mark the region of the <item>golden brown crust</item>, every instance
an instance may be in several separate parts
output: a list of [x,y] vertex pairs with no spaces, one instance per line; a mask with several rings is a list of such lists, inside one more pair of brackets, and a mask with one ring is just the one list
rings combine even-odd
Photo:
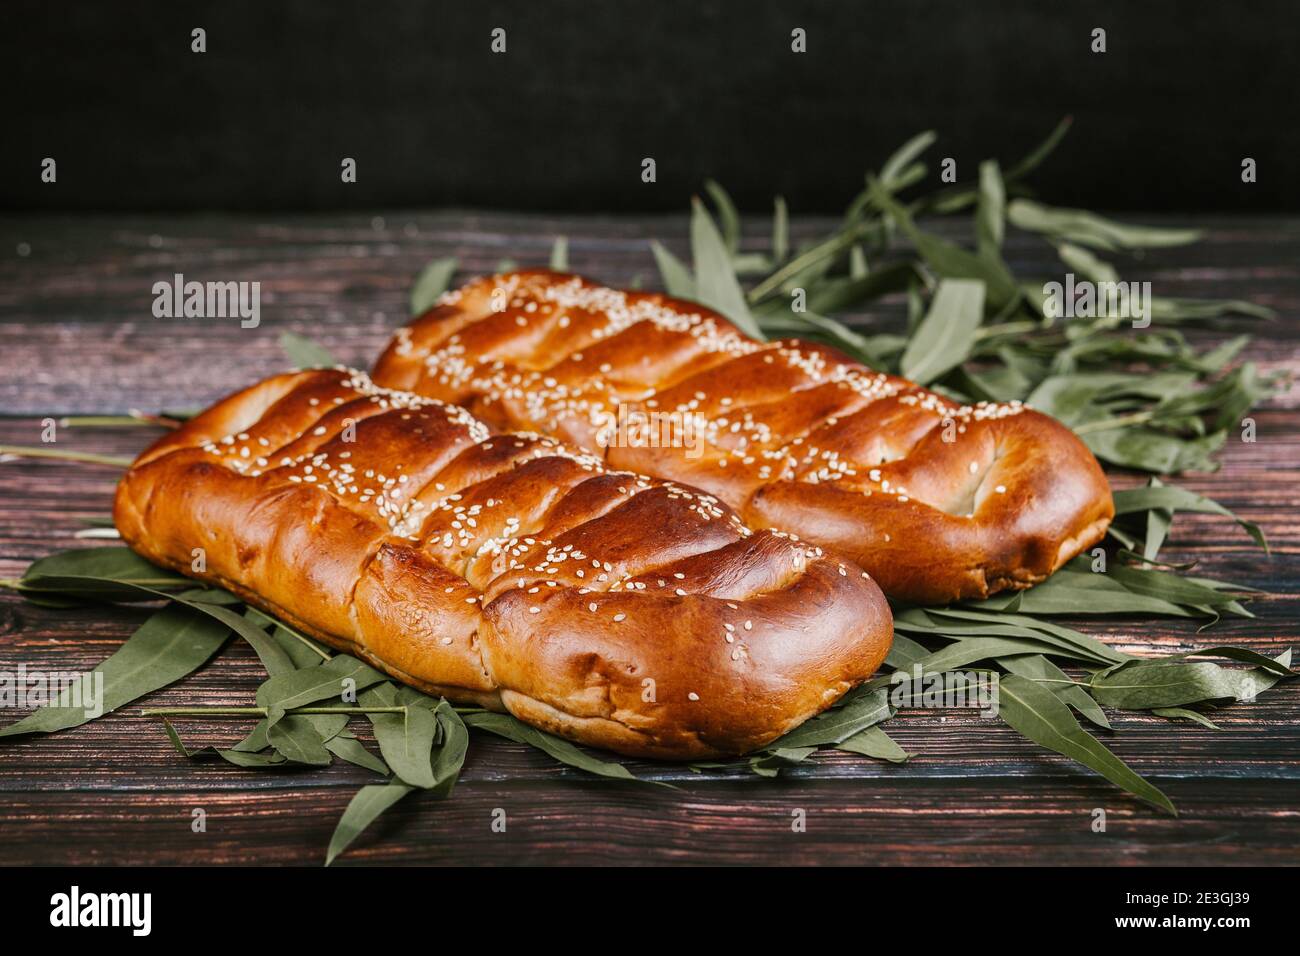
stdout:
[[[853,557],[893,598],[923,604],[984,597],[1001,589],[1029,587],[1102,538],[1114,511],[1109,486],[1095,458],[1077,437],[1057,421],[1020,404],[960,406],[899,377],[874,372],[825,346],[797,341],[758,343],[704,306],[660,295],[610,290],[569,274],[535,270],[486,277],[446,295],[433,309],[399,332],[375,367],[375,382],[462,404],[496,428],[534,430],[575,444],[618,467],[694,485],[722,499],[754,527],[780,527]],[[643,422],[661,414],[661,425],[636,434],[617,426],[639,416]]]
[[276,376],[220,402],[144,452],[120,482],[114,518],[126,543],[150,560],[221,585],[338,648],[349,650],[423,690],[499,709],[575,740],[637,756],[684,758],[740,753],[760,747],[820,711],[875,671],[888,649],[893,626],[884,596],[861,569],[777,531],[752,531],[715,498],[694,489],[606,469],[600,461],[537,435],[494,434],[460,407],[375,387],[362,373],[333,369]]

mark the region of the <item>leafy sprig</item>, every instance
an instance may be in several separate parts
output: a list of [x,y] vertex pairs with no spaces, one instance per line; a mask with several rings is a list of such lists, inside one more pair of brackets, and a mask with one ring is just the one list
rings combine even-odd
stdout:
[[[959,400],[1025,400],[1070,424],[1102,460],[1159,475],[1212,467],[1229,428],[1272,388],[1249,363],[1228,369],[1246,342],[1244,335],[1198,352],[1175,326],[1235,314],[1262,320],[1272,313],[1248,302],[1155,299],[1152,331],[1123,330],[1111,319],[1056,321],[1044,314],[1041,281],[1013,275],[1001,253],[1009,227],[1041,236],[1066,269],[1100,282],[1119,278],[1109,255],[1194,242],[1198,232],[1127,226],[1083,211],[1051,208],[1033,199],[1023,181],[1065,137],[1068,119],[1026,157],[1004,169],[993,159],[980,164],[978,181],[908,197],[927,175],[921,158],[937,137],[923,132],[895,152],[850,203],[838,229],[810,243],[791,245],[787,203],[776,197],[769,250],[743,251],[739,214],[720,184],[705,184],[718,222],[700,199],[692,205],[690,267],[657,242],[650,245],[668,293],[712,305],[754,337],[795,335],[827,342],[873,367],[907,375]],[[1169,798],[1117,758],[1077,718],[1109,732],[1105,707],[1216,726],[1207,714],[1292,676],[1289,651],[1275,659],[1236,647],[1214,646],[1159,658],[1137,658],[1051,620],[1055,615],[1132,614],[1187,617],[1249,614],[1241,602],[1246,589],[1187,575],[1159,558],[1177,511],[1214,514],[1234,520],[1264,549],[1261,529],[1211,500],[1153,476],[1146,487],[1117,491],[1113,557],[1083,556],[1031,590],[944,608],[895,608],[896,637],[883,673],[746,760],[696,763],[692,768],[745,766],[761,776],[774,776],[830,749],[896,763],[911,757],[881,727],[898,713],[888,691],[897,674],[974,670],[999,681],[1000,717],[1027,738],[1089,767],[1155,807],[1174,813]],[[621,780],[637,780],[626,766],[506,716],[430,698],[250,607],[228,593],[151,566],[123,547],[60,553],[34,563],[21,580],[1,582],[39,603],[61,608],[85,601],[167,600],[103,665],[105,712],[111,712],[202,667],[235,633],[252,646],[269,675],[248,707],[150,709],[179,752],[191,759],[215,756],[247,769],[327,765],[336,757],[384,777],[356,793],[336,827],[325,862],[332,862],[380,815],[416,789],[446,797],[455,785],[473,728],[522,743],[583,771]],[[256,720],[253,730],[230,748],[187,749],[170,718],[200,715]],[[906,333],[867,333],[831,315],[893,296],[906,301]],[[0,736],[67,729],[86,721],[84,711],[55,704],[0,730]],[[411,314],[425,311],[450,284],[458,262],[440,258],[424,269],[411,291]],[[921,217],[969,213],[972,250],[923,229]],[[285,335],[281,342],[298,368],[335,365],[329,351],[302,336]],[[191,413],[167,413],[83,424],[173,424]],[[369,750],[350,728],[360,716],[368,720],[380,753]],[[125,461],[60,451],[46,456],[118,466]],[[560,236],[551,251],[550,266],[568,268],[568,242]],[[344,676],[357,682],[356,703],[333,702]],[[1234,668],[1195,658],[1213,657],[1247,666]],[[0,447],[0,454],[33,454],[30,449]],[[805,309],[792,309],[798,289]]]

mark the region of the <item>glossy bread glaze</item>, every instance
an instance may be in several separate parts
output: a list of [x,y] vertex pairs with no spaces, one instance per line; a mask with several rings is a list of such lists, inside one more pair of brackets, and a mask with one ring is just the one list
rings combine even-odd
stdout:
[[[1108,484],[1094,456],[1067,427],[1018,403],[959,406],[902,378],[872,371],[826,346],[800,341],[756,342],[704,306],[659,295],[609,289],[572,275],[536,270],[486,277],[445,295],[435,307],[398,333],[372,372],[377,383],[464,405],[495,428],[535,430],[574,444],[618,467],[694,485],[722,499],[754,527],[781,527],[854,558],[892,598],[919,603],[942,603],[1035,584],[1102,537],[1114,513]],[[638,439],[625,423],[647,423]]]
[[[753,530],[706,492],[608,469],[597,459],[535,434],[494,434],[461,407],[376,387],[359,371],[327,370],[276,376],[221,401],[142,453],[119,485],[113,516],[129,546],[159,564],[216,583],[337,648],[348,650],[427,692],[507,711],[547,731],[630,755],[677,759],[741,753],[760,747],[820,711],[874,672],[889,648],[893,624],[883,594],[861,569],[781,532]],[[195,549],[203,549],[203,571],[194,571]]]

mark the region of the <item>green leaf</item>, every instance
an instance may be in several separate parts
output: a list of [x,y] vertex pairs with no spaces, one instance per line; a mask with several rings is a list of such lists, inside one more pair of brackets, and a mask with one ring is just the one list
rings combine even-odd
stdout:
[[433,760],[433,774],[436,792],[444,796],[449,795],[457,780],[467,754],[469,739],[468,730],[460,716],[449,702],[441,700],[434,711],[440,730],[440,741]]
[[345,689],[344,680],[355,681],[355,689],[359,691],[376,683],[387,680],[387,676],[359,660],[348,655],[340,654],[321,665],[271,677],[258,688],[256,699],[258,705],[269,709],[268,722],[271,726],[283,718],[284,711],[332,698],[340,698]]
[[979,280],[985,284],[988,307],[997,312],[1014,304],[1022,298],[1020,289],[1000,258],[993,262],[939,237],[922,231],[915,226],[910,215],[877,184],[873,184],[875,200],[884,212],[891,216],[916,247],[917,251],[934,272],[942,278]]
[[903,763],[912,757],[904,750],[878,726],[872,726],[861,731],[835,745],[835,749],[851,752],[895,763]]
[[665,289],[670,296],[686,299],[695,299],[697,295],[695,281],[688,268],[666,248],[656,241],[651,241],[651,246]]
[[737,210],[730,197],[722,186],[714,180],[710,179],[705,182],[705,190],[713,201],[717,209],[723,242],[729,253],[733,256],[738,252],[740,239],[740,218]]
[[1000,170],[997,160],[985,160],[979,166],[979,196],[976,214],[976,242],[977,254],[987,259],[999,260],[1004,235],[1006,196]]
[[[94,703],[107,713],[186,676],[208,661],[229,637],[230,629],[222,623],[184,606],[169,605],[151,616],[118,650],[91,673],[103,675],[102,696]],[[0,737],[36,732],[49,733],[78,726],[96,718],[87,714],[85,707],[47,706],[0,730]],[[64,704],[72,703],[73,697],[62,697]]]
[[216,755],[237,766],[248,769],[257,769],[282,766],[285,762],[284,757],[277,753],[261,753],[222,749],[209,746],[191,750],[186,747],[171,722],[164,718],[163,723],[165,731],[176,750],[187,758],[196,759],[209,755]]
[[[899,262],[888,265],[860,277],[831,279],[818,283],[808,290],[808,310],[813,313],[824,313],[838,311],[867,302],[888,294],[906,290],[917,274],[915,265],[910,262]],[[827,317],[826,322],[836,322]]]
[[353,797],[336,826],[327,851],[326,866],[330,865],[352,842],[384,812],[416,788],[397,782],[365,786]]
[[[930,616],[972,623],[988,630],[978,632],[1017,637],[1031,637],[1041,640],[1055,640],[1067,654],[1082,660],[1094,660],[1108,664],[1130,659],[1132,655],[1120,652],[1100,641],[1073,629],[1023,614],[1009,613],[987,608],[971,609],[956,607],[929,609]],[[952,624],[945,620],[937,626],[939,633],[955,630]],[[915,611],[909,611],[897,616],[910,622]],[[1024,592],[1007,597],[1003,603],[1010,605],[1012,597],[1023,596]]]
[[541,750],[560,762],[597,775],[623,780],[639,781],[623,764],[601,760],[588,754],[569,742],[523,723],[511,715],[490,712],[468,714],[464,718],[465,724]]
[[1235,314],[1265,320],[1271,320],[1277,317],[1276,312],[1270,308],[1242,300],[1220,300],[1173,298],[1152,296],[1150,300],[1151,317],[1154,322],[1191,321],[1212,319],[1231,314]]
[[1093,697],[1075,683],[1067,683],[1070,679],[1067,674],[1045,656],[1040,654],[1026,654],[1001,657],[998,662],[1009,672],[1031,680],[1042,682],[1041,686],[1046,687],[1095,725],[1108,730],[1111,726],[1104,712]]
[[1113,493],[1116,517],[1159,509],[1171,512],[1184,511],[1214,514],[1229,518],[1245,530],[1257,544],[1267,552],[1268,546],[1262,530],[1255,524],[1240,518],[1227,508],[1209,498],[1178,486],[1158,483],[1155,479],[1146,487],[1122,490]]
[[937,133],[931,129],[915,135],[906,142],[888,158],[881,168],[880,177],[881,184],[891,191],[896,191],[906,169],[937,140]]
[[1182,245],[1197,241],[1203,234],[1201,230],[1131,226],[1112,221],[1083,210],[1051,207],[1026,199],[1015,199],[1007,206],[1008,221],[1019,228],[1065,239],[1077,244],[1110,250],[1164,247]]
[[1134,661],[1094,675],[1090,685],[1091,693],[1102,705],[1119,709],[1136,710],[1173,707],[1206,701],[1238,699],[1243,687],[1240,673],[1206,662]]
[[326,748],[320,734],[306,716],[290,714],[273,723],[269,723],[268,738],[274,749],[288,760],[293,762],[312,765],[328,765],[332,760],[331,754]]
[[840,743],[862,730],[891,717],[894,711],[889,701],[888,691],[883,689],[851,692],[846,702],[806,721],[767,746],[764,751],[792,750]]
[[457,259],[448,257],[433,260],[421,271],[411,290],[409,299],[411,316],[417,316],[429,310],[440,296],[446,291],[457,268]]
[[367,690],[360,698],[361,704],[369,706],[405,706],[405,713],[375,713],[367,715],[374,729],[376,740],[386,763],[403,782],[425,789],[433,788],[438,781],[434,777],[432,766],[432,751],[439,732],[439,723],[431,709],[416,703],[400,703],[396,691],[390,684],[385,683]]
[[930,651],[919,643],[899,633],[895,633],[890,650],[882,666],[896,670],[906,669],[929,655]]
[[373,754],[359,741],[354,738],[340,737],[327,741],[324,745],[328,751],[346,762],[368,769],[385,776],[389,774],[390,770],[383,760]]
[[[1207,701],[1252,700],[1282,679],[1300,676],[1290,669],[1290,651],[1274,659],[1243,648],[1221,646],[1180,653],[1163,658],[1134,660],[1095,673],[1091,683],[1092,694],[1104,705],[1133,710],[1166,708]],[[1204,661],[1190,662],[1185,659],[1191,656],[1219,656],[1257,665],[1243,670],[1229,669]]]
[[1223,446],[1226,439],[1225,432],[1217,432],[1198,439],[1190,440],[1148,428],[1127,428],[1099,431],[1076,430],[1090,449],[1100,458],[1113,464],[1161,474],[1175,474],[1187,471],[1210,471],[1218,469],[1211,456]]
[[1058,242],[1057,249],[1059,258],[1071,271],[1083,278],[1095,283],[1118,283],[1120,279],[1119,274],[1111,264],[1101,259],[1083,247],[1066,242]]
[[1209,729],[1216,730],[1221,729],[1204,715],[1191,709],[1174,707],[1176,708],[1153,708],[1151,713],[1171,720],[1182,719],[1195,722]]
[[786,201],[780,195],[774,198],[774,206],[772,240],[772,256],[774,261],[779,264],[788,257],[790,246],[788,212]]
[[1069,130],[1072,124],[1072,117],[1066,116],[1061,120],[1044,141],[1012,167],[1006,174],[1005,178],[1008,182],[1019,180],[1038,167],[1056,148]]
[[559,271],[569,271],[568,245],[568,241],[566,237],[562,236],[558,236],[554,242],[550,256],[549,266],[552,270]]
[[749,767],[752,772],[761,776],[772,778],[778,776],[781,770],[798,764],[817,751],[818,747],[812,746],[796,748],[778,748],[765,751],[750,758]]
[[23,574],[23,583],[35,578],[68,576],[97,578],[128,583],[142,584],[154,587],[188,586],[194,583],[190,578],[154,565],[124,546],[107,546],[62,551],[34,561]]
[[997,659],[1008,655],[1057,653],[1061,650],[1056,644],[1044,639],[993,637],[965,637],[933,653],[912,666],[926,673],[938,673],[958,669],[980,661]]
[[271,636],[290,658],[297,669],[319,665],[324,661],[330,659],[333,655],[316,642],[278,622]]
[[1177,811],[1167,796],[1135,772],[1103,745],[1083,730],[1063,701],[1040,684],[1014,674],[1002,678],[999,687],[999,712],[1004,721],[1032,741],[1079,762],[1101,774],[1114,784],[1176,817]]
[[696,297],[701,303],[714,309],[731,321],[744,333],[756,339],[763,339],[762,333],[750,312],[746,299],[733,270],[728,250],[702,202],[696,199],[693,204],[691,231],[696,283]]
[[290,332],[283,332],[279,338],[279,343],[294,367],[298,369],[329,368],[341,364],[326,347],[303,336]]
[[298,666],[282,645],[263,629],[273,625],[274,621],[254,608],[247,608],[244,617],[253,627],[240,633],[252,647],[270,676],[295,671]]
[[903,353],[901,367],[903,375],[921,385],[928,384],[969,358],[983,313],[985,287],[983,282],[945,278],[940,283],[925,317]]
[[184,592],[169,593],[147,585],[123,579],[103,579],[86,576],[60,575],[42,575],[25,579],[20,583],[22,587],[59,593],[93,593],[96,588],[102,588],[101,599],[120,599],[138,594],[148,598],[166,598],[196,610],[222,623],[245,639],[256,649],[261,647],[271,654],[275,653],[266,646],[266,634],[252,620],[237,613],[222,603],[213,602],[212,597],[224,594],[219,591],[210,594],[205,592],[191,598]]

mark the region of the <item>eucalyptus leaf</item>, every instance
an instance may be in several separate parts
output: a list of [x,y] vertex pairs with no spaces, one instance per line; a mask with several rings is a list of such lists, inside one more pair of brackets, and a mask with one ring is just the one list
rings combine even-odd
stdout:
[[937,133],[932,130],[927,130],[911,138],[886,160],[880,171],[880,182],[888,188],[895,189],[905,169],[909,166],[937,140]]
[[279,344],[295,368],[301,369],[330,368],[340,364],[329,350],[317,342],[292,332],[283,332],[279,338]]
[[963,362],[970,354],[983,313],[985,287],[983,282],[957,279],[941,280],[927,313],[903,353],[901,367],[903,375],[920,384],[927,384]]
[[364,787],[353,797],[336,826],[327,851],[325,865],[329,865],[368,827],[383,813],[416,788],[395,781],[384,784],[375,784]]
[[1197,711],[1186,708],[1174,707],[1170,708],[1154,708],[1150,713],[1172,720],[1182,719],[1197,723],[1209,729],[1216,730],[1221,729],[1207,717]]
[[[368,715],[385,762],[403,782],[425,789],[432,788],[437,782],[432,771],[432,751],[439,732],[439,725],[432,710],[418,704],[404,703],[404,713],[374,713]],[[392,706],[397,700],[396,693],[389,693],[392,685],[383,684],[368,690],[359,698],[364,705]]]
[[[1236,700],[1246,692],[1242,672],[1233,671],[1208,662],[1135,661],[1095,675],[1090,684],[1090,692],[1102,705],[1119,709],[1136,710],[1174,707],[1207,701]],[[1254,697],[1253,689],[1248,696]]]
[[230,763],[241,768],[252,769],[283,766],[285,758],[277,753],[248,752],[210,747],[204,747],[192,750],[185,746],[174,726],[168,720],[163,719],[164,730],[177,751],[188,758],[195,759],[211,754],[218,756]]
[[722,239],[727,250],[733,257],[739,249],[740,235],[740,218],[734,203],[723,187],[710,178],[704,185],[717,210]]
[[704,206],[698,199],[694,201],[691,222],[692,247],[695,267],[696,295],[701,303],[718,311],[737,326],[744,333],[756,339],[763,339],[762,333],[750,312],[747,301],[733,270],[728,249]]
[[665,288],[670,296],[687,299],[695,299],[697,296],[695,280],[686,266],[666,248],[656,241],[651,241],[651,247]]
[[[169,605],[151,616],[123,644],[118,650],[91,673],[102,675],[103,687],[93,709],[109,713],[155,690],[162,688],[191,673],[205,663],[219,650],[230,634],[230,627],[187,606]],[[0,737],[36,732],[49,733],[79,726],[99,716],[88,712],[85,706],[68,706],[76,701],[71,695],[60,698],[66,706],[46,706],[0,730]]]
[[623,780],[634,781],[639,780],[626,767],[621,764],[593,757],[567,741],[530,726],[509,715],[492,712],[483,712],[465,715],[464,724],[541,750],[560,762],[597,775]]
[[549,268],[558,271],[569,271],[568,242],[567,237],[559,236],[555,240],[551,252],[549,262]]
[[433,759],[433,775],[435,782],[435,792],[442,796],[449,795],[457,780],[467,754],[469,739],[468,729],[459,714],[449,702],[441,700],[434,711],[440,730],[440,740]]
[[783,197],[777,196],[774,200],[773,227],[772,236],[772,251],[773,259],[778,263],[783,262],[788,256],[790,242],[789,237],[789,221],[787,204]]
[[851,692],[852,696],[843,705],[826,711],[808,720],[772,743],[766,750],[792,750],[838,743],[852,736],[859,731],[889,718],[895,713],[886,690],[880,689],[867,692]]
[[751,757],[749,763],[749,769],[757,775],[773,778],[779,775],[781,770],[799,764],[818,750],[816,746],[795,747],[785,747],[773,748]]
[[1122,490],[1113,494],[1116,517],[1158,509],[1163,509],[1170,512],[1183,511],[1214,514],[1229,518],[1242,527],[1261,548],[1268,550],[1267,542],[1261,529],[1255,524],[1240,518],[1227,508],[1209,498],[1180,487],[1156,482],[1153,478],[1152,483],[1145,487]]
[[1012,200],[1006,210],[1010,222],[1019,228],[1062,238],[1077,244],[1112,250],[1162,247],[1184,245],[1198,240],[1202,235],[1201,230],[1133,226],[1122,224],[1083,210],[1052,207],[1025,199]]
[[440,258],[432,261],[422,270],[412,287],[409,298],[410,314],[415,317],[432,308],[438,298],[447,290],[458,264],[456,258]]
[[26,582],[45,577],[82,577],[99,578],[118,582],[141,584],[153,587],[188,586],[194,583],[190,578],[152,564],[125,546],[107,546],[62,551],[34,561],[24,573],[22,581]]
[[386,676],[358,659],[341,654],[318,666],[271,677],[258,688],[256,699],[258,705],[269,709],[268,722],[272,726],[282,719],[285,711],[331,698],[339,698],[350,685],[359,691],[376,683],[387,680]]
[[324,745],[329,752],[347,762],[368,769],[385,776],[390,775],[390,769],[381,758],[375,755],[356,739],[339,736],[327,741]]
[[288,760],[293,762],[312,765],[327,765],[333,760],[330,752],[325,748],[323,740],[312,723],[305,716],[289,714],[268,725],[268,739],[273,748]]
[[1083,730],[1062,700],[1040,684],[1014,674],[1001,679],[999,689],[999,714],[1005,722],[1034,742],[1079,762],[1101,774],[1116,785],[1172,815],[1178,813],[1167,796],[1135,772],[1103,745]]
[[851,752],[896,763],[906,762],[911,756],[878,726],[873,726],[864,729],[835,745],[835,749]]
[[1112,729],[1108,719],[1095,699],[1076,683],[1070,682],[1068,675],[1042,654],[1024,654],[1001,657],[997,662],[1009,672],[1041,683],[1093,724],[1107,730]]
[[985,160],[979,166],[979,195],[976,213],[976,242],[977,254],[987,259],[999,260],[1005,229],[1005,211],[1006,203],[1005,188],[997,160]]

